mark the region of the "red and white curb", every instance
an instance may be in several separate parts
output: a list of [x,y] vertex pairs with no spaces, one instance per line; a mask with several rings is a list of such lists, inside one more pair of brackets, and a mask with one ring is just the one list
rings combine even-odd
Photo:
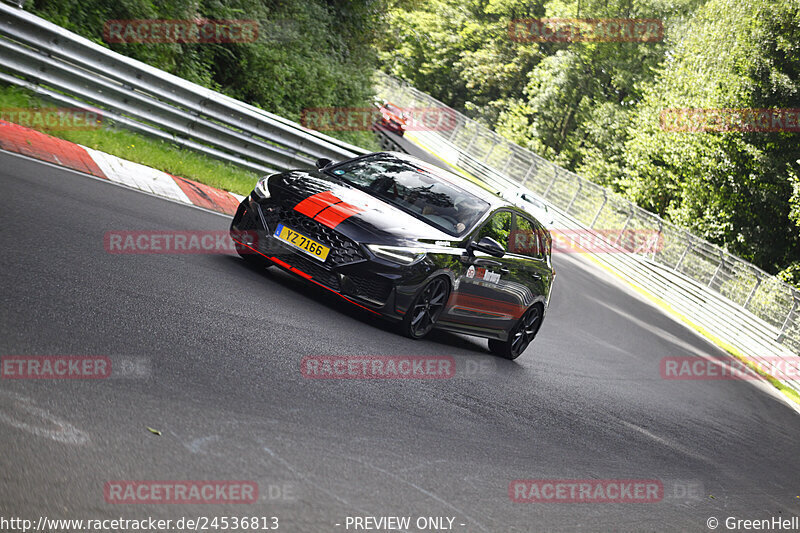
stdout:
[[0,149],[45,161],[114,182],[135,189],[140,190],[175,201],[196,206],[231,215],[235,213],[237,206],[244,197],[233,193],[205,185],[195,181],[180,177],[67,141],[12,123],[0,120]]

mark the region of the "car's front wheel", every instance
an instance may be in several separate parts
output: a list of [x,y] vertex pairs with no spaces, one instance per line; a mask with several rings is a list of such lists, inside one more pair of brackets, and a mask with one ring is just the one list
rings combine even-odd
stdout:
[[430,281],[420,290],[406,314],[402,323],[402,328],[404,335],[416,339],[422,338],[433,329],[449,298],[450,292],[450,285],[449,280],[443,277],[439,277]]
[[510,331],[506,341],[501,341],[493,339],[489,339],[489,347],[492,353],[501,357],[511,360],[515,359],[523,353],[537,334],[543,318],[543,309],[541,304],[535,304],[527,310]]

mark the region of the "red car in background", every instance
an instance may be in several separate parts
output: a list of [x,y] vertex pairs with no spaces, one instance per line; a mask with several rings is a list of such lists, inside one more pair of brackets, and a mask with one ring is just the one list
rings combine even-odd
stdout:
[[400,136],[404,135],[407,125],[408,115],[400,108],[390,102],[378,103],[375,104],[378,106],[381,117],[376,124],[376,129],[390,131]]

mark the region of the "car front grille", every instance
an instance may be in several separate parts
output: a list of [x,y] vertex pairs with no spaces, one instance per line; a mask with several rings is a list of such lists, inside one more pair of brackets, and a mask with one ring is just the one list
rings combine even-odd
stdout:
[[292,252],[281,252],[272,256],[311,276],[313,280],[335,290],[340,291],[339,275],[323,267],[322,263],[313,259],[305,257],[301,252],[294,253]]
[[[331,248],[328,258],[324,264],[311,260],[318,266],[324,268],[333,268],[361,261],[367,258],[355,242],[336,231],[292,209],[280,207],[266,214],[268,226],[273,230],[281,223]],[[302,252],[298,252],[295,256],[302,256]]]

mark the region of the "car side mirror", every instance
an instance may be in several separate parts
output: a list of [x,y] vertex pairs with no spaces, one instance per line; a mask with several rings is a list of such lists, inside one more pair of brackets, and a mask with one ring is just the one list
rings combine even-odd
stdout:
[[491,237],[486,236],[481,238],[478,242],[471,241],[467,246],[468,253],[472,254],[474,250],[480,251],[499,258],[505,256],[505,250],[503,246]]
[[327,158],[320,158],[316,161],[315,165],[317,169],[321,169],[329,165],[334,162],[331,159]]

